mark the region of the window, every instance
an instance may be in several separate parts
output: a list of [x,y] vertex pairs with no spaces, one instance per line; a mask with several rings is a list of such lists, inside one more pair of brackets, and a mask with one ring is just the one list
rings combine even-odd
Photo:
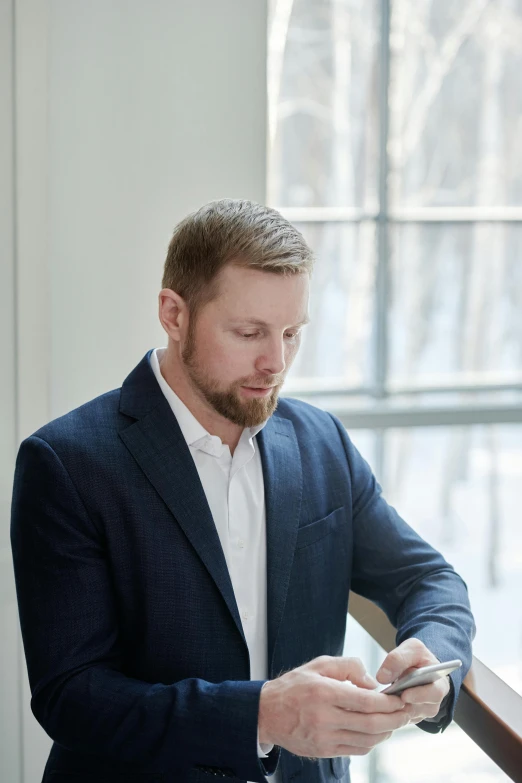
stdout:
[[[522,563],[518,513],[522,447],[522,89],[522,0],[271,0],[269,23],[269,201],[300,228],[317,255],[310,306],[312,319],[284,391],[337,413],[373,467],[387,496],[407,521],[444,553],[466,579],[479,627],[474,651],[495,671],[522,694]],[[421,780],[508,780],[454,724],[442,737],[430,737],[415,728],[404,730],[365,760],[353,759],[353,781],[418,781],[423,759],[431,758]],[[375,670],[382,657],[349,622],[346,653],[360,655]]]

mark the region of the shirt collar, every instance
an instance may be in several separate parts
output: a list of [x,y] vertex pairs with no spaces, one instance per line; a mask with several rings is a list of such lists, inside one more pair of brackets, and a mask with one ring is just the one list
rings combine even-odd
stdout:
[[[159,385],[173,412],[177,420],[185,440],[189,446],[196,446],[198,441],[205,439],[216,437],[211,435],[200,423],[188,408],[181,400],[166,381],[161,372],[159,362],[166,348],[156,348],[152,353],[150,357],[150,364]],[[244,429],[241,438],[250,441],[265,427],[267,420],[254,427]]]

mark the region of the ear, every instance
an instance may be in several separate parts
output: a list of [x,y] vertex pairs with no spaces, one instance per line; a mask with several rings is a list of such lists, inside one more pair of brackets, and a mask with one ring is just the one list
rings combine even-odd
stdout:
[[180,343],[183,329],[188,325],[188,309],[184,299],[173,290],[166,288],[161,290],[158,297],[159,303],[159,319],[164,329],[170,338]]

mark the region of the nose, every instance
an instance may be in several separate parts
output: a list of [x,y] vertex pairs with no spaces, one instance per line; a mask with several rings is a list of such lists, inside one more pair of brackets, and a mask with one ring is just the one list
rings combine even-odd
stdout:
[[265,374],[277,375],[283,373],[286,367],[285,350],[284,338],[274,337],[269,342],[265,344],[263,353],[259,356],[256,362],[256,369]]

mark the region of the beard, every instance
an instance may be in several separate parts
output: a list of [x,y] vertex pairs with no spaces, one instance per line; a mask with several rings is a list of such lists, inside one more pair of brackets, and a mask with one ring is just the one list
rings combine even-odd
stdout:
[[275,378],[270,381],[266,378],[255,383],[250,378],[242,378],[229,385],[226,389],[222,389],[217,381],[206,373],[203,367],[198,361],[194,330],[189,323],[187,339],[181,355],[191,381],[205,400],[220,415],[237,425],[248,428],[257,426],[267,420],[274,412],[277,406],[279,393],[283,382],[274,386],[268,397],[247,399],[241,398],[240,386],[245,386],[262,388],[275,383]]

